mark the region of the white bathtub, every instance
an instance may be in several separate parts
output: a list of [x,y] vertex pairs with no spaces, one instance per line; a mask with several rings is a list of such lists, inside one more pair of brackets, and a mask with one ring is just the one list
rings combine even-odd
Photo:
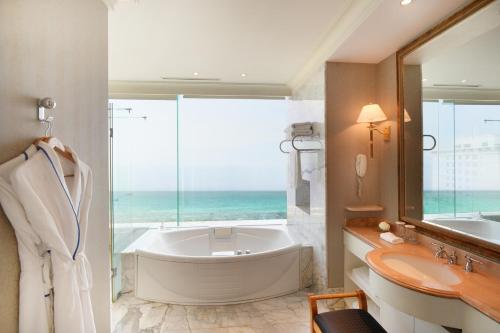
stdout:
[[464,234],[479,238],[498,244],[500,244],[500,222],[481,218],[456,217],[458,218],[432,218],[426,219],[427,222],[456,231],[460,232]]
[[[148,300],[178,304],[221,304],[240,303],[278,296],[298,291],[300,284],[299,270],[301,245],[294,242],[283,225],[268,227],[234,227],[183,229],[170,231],[150,230],[134,243],[135,251],[135,293],[137,297]],[[244,254],[238,255],[238,250]]]

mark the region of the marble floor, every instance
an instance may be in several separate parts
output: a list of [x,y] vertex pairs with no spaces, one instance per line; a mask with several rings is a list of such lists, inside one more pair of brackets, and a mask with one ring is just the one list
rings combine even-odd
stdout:
[[[138,332],[151,333],[271,333],[309,333],[309,310],[306,292],[300,292],[289,295],[251,303],[219,306],[187,306],[157,303],[140,300],[129,294],[123,295],[113,304],[112,315],[114,333],[134,333]],[[326,310],[326,304],[319,304],[320,310]]]

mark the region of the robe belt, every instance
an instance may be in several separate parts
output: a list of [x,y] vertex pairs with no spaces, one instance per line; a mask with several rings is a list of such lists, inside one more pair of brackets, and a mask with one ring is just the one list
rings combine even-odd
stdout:
[[48,295],[50,294],[53,287],[52,282],[51,261],[50,251],[46,251],[41,254],[42,262],[42,277],[44,288],[44,295]]
[[81,291],[89,291],[92,287],[93,282],[92,279],[92,273],[90,264],[87,258],[84,253],[78,253],[75,258],[74,264],[76,268],[77,277],[79,285]]

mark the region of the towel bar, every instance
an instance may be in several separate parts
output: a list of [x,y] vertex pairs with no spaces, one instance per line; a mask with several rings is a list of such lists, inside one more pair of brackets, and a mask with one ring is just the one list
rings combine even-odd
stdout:
[[315,142],[321,145],[321,142],[318,140],[306,140],[302,138],[313,138],[309,136],[297,135],[290,139],[285,139],[280,142],[279,147],[280,151],[283,153],[288,154],[289,152],[284,150],[283,148],[283,144],[289,142],[291,143],[292,148],[299,152],[308,152],[306,153],[317,152],[323,149],[322,148],[299,148],[296,146],[296,142]]

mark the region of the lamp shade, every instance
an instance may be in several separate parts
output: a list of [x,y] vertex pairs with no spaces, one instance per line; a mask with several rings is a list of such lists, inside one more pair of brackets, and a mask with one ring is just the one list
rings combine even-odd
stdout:
[[385,114],[381,108],[378,104],[368,104],[363,107],[358,117],[357,122],[358,123],[367,123],[378,122],[386,120],[387,118]]

